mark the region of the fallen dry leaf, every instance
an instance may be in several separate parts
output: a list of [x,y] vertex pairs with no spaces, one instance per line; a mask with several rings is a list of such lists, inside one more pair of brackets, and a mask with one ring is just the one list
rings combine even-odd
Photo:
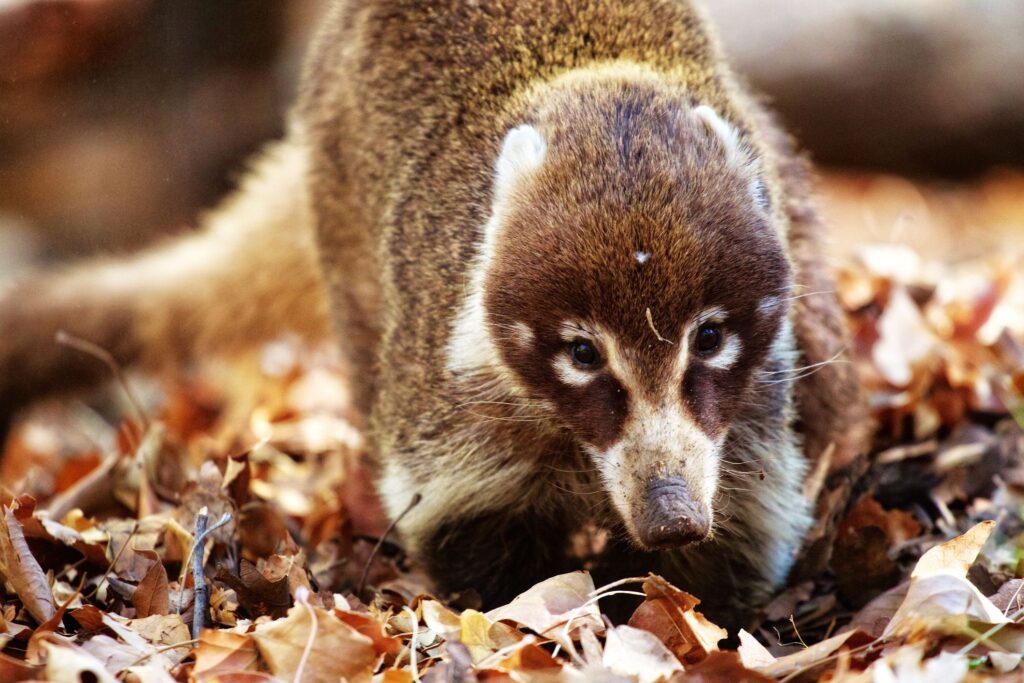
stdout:
[[195,652],[195,662],[193,674],[197,681],[204,681],[211,677],[256,670],[258,659],[257,649],[254,641],[250,636],[230,631],[213,629],[203,629]]
[[628,676],[641,683],[655,683],[669,678],[676,673],[684,671],[680,660],[658,638],[648,631],[626,625],[611,628],[607,632],[602,664],[609,670],[619,675]]
[[31,552],[25,539],[21,525],[10,508],[3,506],[3,522],[0,526],[0,576],[10,584],[29,612],[39,622],[45,622],[54,616],[56,610],[46,575]]
[[370,680],[378,656],[373,640],[325,610],[298,602],[288,612],[286,617],[258,625],[251,634],[271,675],[301,683],[334,683],[340,679],[356,683]]
[[540,635],[570,647],[572,630],[586,626],[600,632],[605,628],[596,602],[589,599],[595,589],[591,575],[586,572],[573,572],[553,577],[535,585],[507,605],[490,611],[486,616],[492,621],[509,621],[526,627]]
[[653,574],[642,584],[646,598],[629,620],[629,625],[648,631],[657,636],[680,661],[686,664],[694,664],[706,658],[710,652],[717,651],[719,642],[728,636],[727,631],[715,625],[694,609],[701,602],[693,596],[676,588],[659,576]]

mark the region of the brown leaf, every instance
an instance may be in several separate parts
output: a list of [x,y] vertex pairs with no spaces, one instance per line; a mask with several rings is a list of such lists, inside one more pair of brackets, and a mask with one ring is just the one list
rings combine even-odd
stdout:
[[250,636],[223,630],[203,629],[195,653],[195,664],[192,675],[199,681],[203,681],[212,676],[255,670],[258,659],[258,655],[255,643]]
[[284,616],[292,603],[287,575],[276,581],[271,581],[261,574],[254,564],[243,558],[240,563],[239,575],[235,576],[224,566],[219,567],[215,579],[226,584],[234,590],[243,609],[253,617],[266,615],[276,618]]
[[165,569],[157,553],[153,551],[138,551],[143,555],[155,561],[132,594],[131,601],[136,610],[138,618],[154,615],[167,615],[170,610],[170,603],[168,577]]
[[680,661],[689,664],[701,661],[711,652],[718,650],[718,642],[728,636],[727,632],[708,620],[693,608],[701,602],[691,595],[676,588],[659,576],[653,574],[643,583],[643,590],[647,597],[644,603],[640,605],[629,620],[629,625],[652,633],[658,637]]
[[[358,683],[371,680],[373,668],[378,656],[372,640],[324,610],[303,604],[297,604],[288,611],[287,617],[258,625],[253,632],[252,636],[271,674],[285,680],[293,680],[297,683],[336,683],[339,679]],[[296,678],[300,665],[303,665],[301,678]]]
[[7,683],[18,683],[25,681],[36,679],[41,672],[42,666],[38,665],[34,666],[30,665],[25,662],[0,652],[0,681]]
[[707,658],[693,666],[687,667],[685,677],[686,683],[770,683],[775,680],[745,667],[737,653],[716,651],[709,654]]
[[45,622],[55,615],[56,608],[46,575],[31,552],[25,539],[21,525],[15,517],[11,508],[3,506],[4,521],[0,526],[0,573],[11,585],[17,595],[31,615],[39,622]]
[[350,626],[363,635],[371,639],[378,654],[386,654],[395,655],[400,651],[402,644],[400,639],[385,634],[384,624],[368,615],[345,610],[335,609],[334,614],[337,618]]

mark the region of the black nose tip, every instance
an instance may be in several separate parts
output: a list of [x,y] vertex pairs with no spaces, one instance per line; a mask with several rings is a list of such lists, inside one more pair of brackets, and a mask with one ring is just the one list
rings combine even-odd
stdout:
[[703,506],[695,501],[684,481],[678,477],[653,481],[648,487],[646,508],[637,521],[638,540],[645,546],[652,548],[676,547],[703,540],[707,537],[710,529],[709,517]]

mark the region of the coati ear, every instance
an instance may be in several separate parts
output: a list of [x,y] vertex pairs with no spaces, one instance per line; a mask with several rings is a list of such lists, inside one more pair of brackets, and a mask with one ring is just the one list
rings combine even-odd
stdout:
[[496,163],[495,196],[500,201],[508,197],[518,178],[539,168],[543,163],[546,153],[546,142],[538,130],[529,124],[524,124],[510,130],[505,137],[501,152]]
[[447,367],[456,373],[476,372],[482,369],[501,367],[501,361],[488,324],[484,303],[484,295],[486,276],[496,253],[499,233],[505,217],[509,201],[517,184],[524,176],[537,170],[543,163],[546,152],[546,143],[539,131],[531,125],[522,124],[507,133],[495,166],[494,190],[490,217],[484,227],[483,238],[476,258],[469,271],[471,282],[468,295],[455,319],[447,350]]
[[727,122],[712,108],[706,105],[700,105],[694,108],[693,112],[697,119],[702,122],[710,133],[719,140],[724,150],[728,163],[749,176],[750,180],[750,192],[756,204],[766,211],[769,207],[768,196],[752,153],[746,144],[742,141],[736,128]]

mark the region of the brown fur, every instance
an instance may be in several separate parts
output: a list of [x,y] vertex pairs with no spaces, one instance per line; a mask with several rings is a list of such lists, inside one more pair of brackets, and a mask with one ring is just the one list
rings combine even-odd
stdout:
[[[567,565],[567,535],[589,519],[614,520],[611,504],[586,489],[599,486],[581,443],[598,446],[617,439],[635,396],[616,400],[614,380],[571,401],[531,373],[558,350],[517,360],[515,348],[503,341],[498,364],[483,373],[453,373],[447,355],[456,318],[472,286],[473,267],[492,206],[495,161],[508,130],[529,121],[550,138],[550,165],[517,203],[515,239],[502,241],[486,288],[489,326],[530,318],[539,331],[560,311],[593,310],[636,350],[644,368],[659,368],[679,339],[681,316],[711,298],[737,312],[750,351],[725,375],[686,376],[682,397],[707,434],[724,434],[744,462],[723,480],[764,481],[752,495],[722,493],[715,499],[729,517],[712,541],[684,551],[649,557],[624,548],[617,572],[646,557],[721,610],[745,609],[765,601],[780,580],[760,566],[786,513],[773,498],[792,467],[769,447],[792,448],[792,383],[757,384],[756,377],[828,360],[845,347],[845,335],[835,298],[826,292],[797,299],[782,316],[757,317],[750,308],[768,289],[795,294],[833,289],[821,257],[821,222],[809,201],[805,166],[769,118],[734,80],[698,13],[687,3],[668,0],[486,0],[353,0],[335,4],[311,54],[293,136],[264,160],[233,200],[209,218],[207,231],[137,260],[88,265],[59,275],[42,274],[0,301],[0,402],[12,407],[43,390],[95,379],[92,362],[49,343],[58,327],[106,346],[123,362],[155,363],[252,343],[286,327],[319,336],[330,317],[354,366],[358,403],[370,416],[372,446],[382,470],[382,492],[394,515],[415,488],[427,496],[399,528],[445,588],[475,587],[492,603]],[[835,468],[855,463],[862,443],[858,388],[849,366],[831,363],[796,383],[795,402],[808,462],[829,451]],[[744,183],[724,166],[715,139],[689,119],[674,119],[696,104],[706,104],[737,129],[767,190],[769,210],[754,211]],[[627,261],[637,234],[666,237],[643,277]],[[799,360],[784,359],[771,348],[786,315],[793,324]],[[599,240],[574,240],[561,230],[574,219],[583,237],[612,226]],[[652,370],[642,391],[656,391],[668,378]],[[537,561],[519,570],[506,560],[527,556]],[[646,311],[672,345],[652,334]],[[314,267],[313,224],[322,270]],[[563,301],[567,278],[580,285]]]

